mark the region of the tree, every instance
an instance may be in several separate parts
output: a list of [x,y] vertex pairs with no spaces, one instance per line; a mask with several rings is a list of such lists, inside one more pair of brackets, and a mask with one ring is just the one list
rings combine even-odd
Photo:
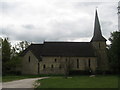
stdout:
[[8,61],[9,62],[10,61],[11,51],[11,46],[9,40],[8,42],[8,38],[6,38],[2,40],[2,70],[3,74],[5,74],[9,71],[10,67],[6,65]]
[[26,41],[22,41],[18,43],[18,45],[17,43],[13,49],[13,51],[20,53],[19,54],[24,50],[30,45],[30,43]]
[[20,74],[21,66],[21,60],[19,56],[23,50],[24,50],[31,44],[26,41],[22,41],[20,42],[14,46],[12,47],[11,52],[11,58],[10,62],[7,63],[11,68],[10,72],[13,74]]
[[[1,40],[2,44],[2,73],[3,75],[10,74],[14,74],[19,71],[20,73],[21,61],[19,55],[20,53],[28,47],[29,43],[26,41],[22,41],[16,45],[12,47],[10,43],[8,38],[5,38]],[[1,47],[1,42],[0,44],[0,49]]]
[[111,45],[109,47],[109,52],[108,53],[109,57],[110,69],[115,72],[117,73],[120,72],[119,70],[120,68],[120,64],[119,66],[120,62],[120,32],[116,31],[116,32],[111,33],[111,37],[108,39],[111,41]]

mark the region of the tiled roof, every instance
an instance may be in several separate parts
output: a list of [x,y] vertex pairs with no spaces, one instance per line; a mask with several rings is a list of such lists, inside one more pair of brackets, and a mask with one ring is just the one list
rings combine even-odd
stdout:
[[39,59],[41,59],[42,50],[43,46],[43,44],[31,44],[29,47],[24,50],[21,54],[21,56],[23,56],[29,51],[30,51]]
[[25,55],[26,52],[30,50],[31,51],[32,51],[34,55],[38,58],[41,58],[41,56],[64,56],[68,57],[66,56],[75,57],[73,56],[78,57],[93,57],[95,56],[93,47],[92,46],[90,42],[44,42],[44,44],[31,44],[24,52],[23,50],[22,56]]

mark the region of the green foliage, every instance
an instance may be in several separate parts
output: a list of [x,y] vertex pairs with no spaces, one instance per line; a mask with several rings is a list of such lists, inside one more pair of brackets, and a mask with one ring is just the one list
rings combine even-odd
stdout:
[[10,60],[11,52],[11,46],[8,40],[8,38],[4,38],[6,39],[2,40],[2,72],[3,76],[6,72],[7,74],[7,72],[10,68],[11,67],[7,66],[7,62],[11,61]]
[[8,40],[8,38],[5,38],[2,42],[2,61],[3,63],[9,61],[10,59],[11,51],[10,53],[11,49],[11,46]]
[[20,53],[27,48],[30,44],[30,43],[26,41],[23,41],[19,42],[19,43],[15,45],[14,50],[19,52]]
[[118,86],[118,77],[116,76],[97,76],[93,77],[85,76],[75,76],[71,77],[68,77],[68,79],[62,78],[64,77],[51,77],[47,79],[38,80],[37,82],[40,83],[40,87],[39,85],[38,88],[117,88]]
[[[2,73],[3,75],[10,74],[14,74],[12,73],[17,74],[19,73],[20,74],[21,60],[19,56],[19,55],[24,49],[28,47],[29,43],[26,41],[22,41],[18,43],[18,44],[13,47],[11,45],[8,38],[4,38],[6,39],[2,39]],[[0,45],[1,47],[1,43]]]
[[110,65],[110,70],[111,70],[117,73],[119,72],[120,64],[119,66],[120,62],[120,32],[116,31],[116,32],[111,33],[111,37],[109,39],[111,42],[111,44],[109,48],[109,53],[108,51]]

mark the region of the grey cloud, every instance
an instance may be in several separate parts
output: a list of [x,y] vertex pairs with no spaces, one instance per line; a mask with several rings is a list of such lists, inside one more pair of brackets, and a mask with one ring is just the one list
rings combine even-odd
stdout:
[[[55,6],[58,8],[57,10],[61,9],[60,13],[57,12],[57,14],[53,8],[51,13],[48,8],[45,9],[49,11],[50,15],[48,15],[46,16],[46,13],[39,12],[39,14],[37,14],[36,18],[34,18],[35,16],[31,14],[30,16],[35,19],[41,21],[41,25],[39,25],[35,23],[32,22],[32,19],[28,19],[31,22],[26,22],[27,19],[22,19],[25,21],[22,21],[27,23],[20,23],[19,27],[18,28],[16,23],[14,23],[14,26],[6,27],[7,28],[2,28],[2,34],[10,37],[10,39],[15,40],[26,40],[32,42],[42,42],[45,40],[69,40],[67,39],[73,40],[79,38],[91,38],[93,34],[93,24],[94,19],[90,19],[94,17],[94,12],[95,11],[91,12],[93,8],[94,7],[98,5],[103,5],[103,3],[89,3],[85,2],[85,3],[80,2],[76,2],[74,3],[70,3],[69,8],[65,8],[67,10],[65,11],[70,10],[68,13],[64,11],[64,7],[59,7]],[[103,34],[108,38],[111,31],[113,31],[114,27],[112,26],[116,26],[114,22],[116,21],[112,21],[105,15],[107,11],[109,8],[105,6],[106,8],[106,10],[100,11],[105,12],[102,14],[98,16],[104,20],[100,20]],[[88,13],[90,17],[88,19],[85,17],[81,18],[77,17],[74,21],[74,15],[71,11],[73,11],[77,13],[78,14],[77,12],[80,12],[81,9],[87,13]],[[8,3],[10,4],[6,3],[8,4],[4,5],[4,10],[5,8],[10,12],[14,7],[18,7],[15,5],[11,6],[12,4]],[[27,12],[24,13],[23,7],[22,9],[20,9],[22,14],[24,14],[23,17],[27,15],[25,14],[29,12]],[[60,14],[64,16],[63,17],[63,20],[58,20],[61,18],[57,18],[62,16],[59,16],[59,13]],[[67,15],[70,17],[67,19],[65,19],[64,15]],[[55,17],[56,14],[56,16],[58,15],[58,17],[55,18],[57,20],[50,19]],[[46,17],[39,17],[37,17],[41,15],[41,14]],[[110,17],[114,16],[114,14],[110,14],[109,18]],[[100,16],[104,14],[104,16],[102,17]],[[68,20],[69,18],[73,18],[69,20]],[[61,13],[65,13],[66,14],[61,14]],[[112,7],[114,6],[110,6],[108,7]],[[69,15],[72,13],[73,15]],[[19,22],[19,20],[15,22]],[[32,13],[33,12],[29,11],[30,12]],[[15,11],[14,14],[16,14]],[[80,16],[80,13],[79,14]],[[17,18],[17,15],[16,16]]]
[[29,29],[35,29],[35,26],[31,24],[26,24],[28,25],[22,25],[23,27],[24,28],[31,30]]
[[2,1],[0,3],[0,9],[2,10],[2,14],[3,12],[6,13],[10,12],[16,9],[20,4],[21,3],[11,2],[12,3],[8,2]]
[[84,6],[88,7],[88,6],[92,7],[90,6],[97,6],[103,4],[103,2],[78,2],[73,4],[78,7]]

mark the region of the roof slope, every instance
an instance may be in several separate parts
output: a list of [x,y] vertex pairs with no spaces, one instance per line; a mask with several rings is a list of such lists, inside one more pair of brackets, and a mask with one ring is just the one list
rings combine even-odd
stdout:
[[45,42],[44,45],[43,51],[42,55],[45,56],[73,56],[88,57],[95,56],[94,53],[94,51],[90,42]]
[[41,59],[41,56],[43,48],[43,44],[31,44],[29,47],[24,50],[21,54],[21,56],[23,56],[29,51],[30,51],[39,59]]
[[73,56],[78,57],[93,57],[95,56],[94,51],[90,42],[44,42],[44,44],[31,44],[24,52],[23,50],[22,56],[24,56],[26,52],[30,50],[31,51],[32,51],[35,56],[39,59],[41,59],[41,56],[68,56],[73,57],[71,56],[75,57]]

